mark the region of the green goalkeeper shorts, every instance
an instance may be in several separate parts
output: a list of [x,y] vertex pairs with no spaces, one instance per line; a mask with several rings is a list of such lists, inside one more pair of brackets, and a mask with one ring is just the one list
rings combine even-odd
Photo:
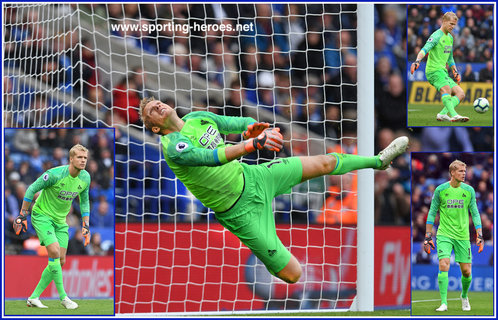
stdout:
[[40,213],[32,212],[31,219],[32,224],[37,234],[39,239],[42,246],[47,246],[53,243],[58,242],[60,247],[67,248],[69,235],[68,234],[68,225],[64,223],[65,224],[58,224],[49,217]]
[[439,70],[426,74],[427,79],[430,84],[436,88],[438,92],[439,92],[442,87],[446,86],[450,86],[450,89],[458,85],[449,77],[449,76],[448,72],[444,70]]
[[438,235],[436,241],[437,245],[438,259],[450,258],[453,249],[455,253],[455,261],[461,263],[472,263],[471,245],[469,240],[460,240],[452,239],[446,236]]
[[281,194],[290,193],[292,187],[300,183],[302,178],[302,164],[300,159],[296,157],[281,159],[258,165],[249,165],[242,163],[244,176],[244,189],[239,199],[232,208],[225,212],[215,214],[218,221],[227,229],[237,236],[259,259],[274,276],[289,263],[291,255],[277,236],[272,205],[273,198]]

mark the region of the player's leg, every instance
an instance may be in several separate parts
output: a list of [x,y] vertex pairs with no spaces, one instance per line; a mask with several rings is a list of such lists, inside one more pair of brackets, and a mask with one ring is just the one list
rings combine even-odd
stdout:
[[386,169],[395,158],[405,152],[408,146],[408,138],[404,136],[396,139],[376,156],[368,157],[349,154],[345,154],[333,153],[324,155],[304,157],[300,157],[302,164],[302,177],[301,182],[328,174],[337,175],[341,175],[349,172],[355,170],[367,168],[380,169]]
[[439,260],[439,264],[438,281],[440,295],[441,301],[441,306],[435,311],[446,311],[448,303],[447,302],[448,279],[448,275],[450,263],[450,259],[448,258],[444,258]]
[[452,102],[455,109],[465,97],[465,94],[463,90],[460,86],[456,85],[452,87],[451,90]]
[[461,300],[462,304],[462,310],[465,311],[470,311],[471,309],[468,294],[472,279],[471,272],[471,263],[460,263],[460,266],[462,274],[461,280],[462,286]]
[[33,212],[31,218],[32,224],[37,234],[42,246],[46,246],[47,248],[49,260],[48,264],[41,274],[40,280],[27,301],[27,305],[31,307],[48,308],[40,302],[39,298],[43,292],[53,279],[53,275],[50,268],[51,262],[50,260],[59,257],[59,251],[49,244],[57,243],[58,247],[57,239],[55,235],[55,230],[50,218],[40,214]]
[[291,256],[290,260],[286,266],[280,271],[275,274],[277,277],[284,281],[288,283],[296,283],[300,278],[302,273],[302,269],[300,264],[296,258],[291,254]]
[[447,311],[447,305],[448,275],[450,265],[450,261],[451,253],[453,250],[453,244],[450,238],[437,235],[436,241],[439,263],[438,282],[439,286],[439,290],[441,301],[441,306],[435,310],[438,311]]
[[[56,230],[56,234],[59,246],[59,257],[60,255],[59,264],[61,270],[60,287],[65,296],[61,296],[61,292],[58,286],[57,289],[61,300],[61,304],[67,309],[76,309],[78,306],[78,304],[72,301],[65,292],[63,283],[62,272],[62,266],[64,266],[66,259],[67,249],[69,237],[68,232],[68,226],[64,224],[62,225],[57,225]],[[57,286],[57,282],[56,285]]]
[[470,241],[466,240],[454,240],[455,256],[455,261],[459,263],[462,275],[461,277],[462,291],[461,295],[462,309],[464,311],[470,311],[471,309],[469,300],[468,296],[468,292],[472,281],[471,268],[472,258]]

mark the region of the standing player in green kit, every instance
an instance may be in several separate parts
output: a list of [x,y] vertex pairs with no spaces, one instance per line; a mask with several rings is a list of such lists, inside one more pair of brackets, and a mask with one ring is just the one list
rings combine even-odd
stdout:
[[[327,174],[341,175],[350,171],[363,168],[386,169],[394,158],[406,151],[408,144],[408,137],[397,138],[377,156],[367,157],[335,153],[324,155],[278,159],[259,165],[249,165],[237,161],[240,157],[257,150],[281,151],[283,144],[283,138],[278,128],[269,128],[269,123],[260,123],[250,117],[233,117],[221,116],[208,112],[193,112],[180,119],[173,108],[162,102],[149,97],[140,103],[140,114],[145,127],[160,136],[165,159],[171,169],[198,200],[213,210],[218,221],[236,236],[263,262],[270,273],[289,283],[296,283],[301,275],[301,267],[298,261],[283,245],[277,235],[271,203],[275,196],[290,192],[292,187],[307,180]],[[239,144],[226,146],[220,134],[241,133],[246,141]]]
[[463,311],[471,311],[468,295],[471,282],[471,266],[472,260],[469,230],[469,222],[468,213],[470,208],[471,215],[477,234],[476,243],[479,247],[478,253],[482,252],[484,245],[480,215],[477,208],[474,188],[464,183],[466,171],[466,164],[456,159],[450,164],[449,169],[451,180],[438,186],[435,190],[427,219],[424,249],[430,255],[430,248],[435,249],[432,238],[432,230],[437,211],[439,211],[440,217],[439,226],[437,230],[437,249],[439,261],[439,268],[438,281],[441,300],[441,306],[435,311],[447,311],[448,274],[452,249],[455,253],[455,261],[459,263],[462,274],[461,282],[462,286],[461,298]]
[[25,194],[20,214],[15,220],[13,225],[15,232],[19,234],[27,229],[27,217],[31,203],[36,193],[42,190],[32,209],[31,221],[40,241],[41,245],[46,246],[48,254],[48,265],[44,270],[37,286],[26,302],[29,307],[47,308],[38,298],[53,279],[57,289],[61,303],[66,309],[75,309],[79,306],[67,296],[63,286],[62,267],[65,261],[68,243],[68,227],[66,219],[74,199],[79,196],[82,219],[82,232],[85,238],[85,246],[90,242],[89,220],[89,197],[90,175],[85,169],[88,158],[88,151],[84,146],[77,144],[69,150],[69,165],[56,167],[48,170],[37,179],[27,190]]
[[[452,12],[447,12],[443,15],[442,22],[442,26],[430,36],[423,48],[419,52],[415,61],[411,66],[411,75],[418,68],[422,59],[428,54],[428,57],[425,72],[428,81],[441,95],[441,99],[443,103],[443,108],[436,116],[437,121],[465,122],[469,121],[469,117],[461,116],[455,111],[455,107],[464,99],[465,95],[463,89],[459,86],[461,77],[457,70],[453,57],[453,37],[451,33],[458,21],[456,14]],[[448,64],[457,83],[449,77],[446,65]]]

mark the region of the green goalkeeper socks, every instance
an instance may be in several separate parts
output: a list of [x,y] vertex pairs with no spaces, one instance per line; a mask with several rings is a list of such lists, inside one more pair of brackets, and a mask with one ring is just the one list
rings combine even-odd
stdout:
[[441,299],[441,303],[447,305],[447,299],[448,279],[448,272],[440,271],[439,270],[438,278],[439,290]]
[[[442,100],[444,107],[442,111],[439,113],[444,114],[450,113],[449,114],[449,116],[452,117],[458,114],[456,112],[454,109],[455,105],[454,104],[453,96],[452,98],[449,94],[443,94],[442,96]],[[454,97],[457,99],[459,98]]]
[[329,154],[335,156],[336,160],[336,165],[333,171],[328,174],[335,175],[341,175],[349,172],[354,170],[366,168],[379,168],[382,164],[378,156],[369,157],[347,154],[331,153]]
[[472,279],[472,276],[468,277],[468,278],[463,276],[461,277],[462,289],[462,298],[467,298],[468,294],[468,293]]
[[31,299],[38,298],[39,298],[48,285],[49,285],[53,278],[49,268],[48,265],[47,266],[42,273],[41,278],[35,289],[29,298]]
[[67,295],[64,289],[63,284],[63,280],[62,269],[60,263],[60,258],[56,258],[56,259],[49,258],[48,266],[52,275],[55,284],[61,300],[65,298]]

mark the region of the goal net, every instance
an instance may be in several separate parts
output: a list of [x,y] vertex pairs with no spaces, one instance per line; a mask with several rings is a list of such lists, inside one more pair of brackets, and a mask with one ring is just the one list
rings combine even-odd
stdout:
[[[279,310],[348,310],[357,294],[357,173],[318,178],[296,186],[290,194],[277,197],[273,203],[278,236],[303,267],[303,275],[298,283],[289,285],[270,275],[259,260],[233,235],[219,225],[212,211],[201,204],[172,173],[163,158],[159,137],[146,131],[138,116],[138,104],[142,98],[152,96],[172,106],[180,116],[200,110],[231,116],[249,116],[281,128],[286,143],[281,153],[257,152],[241,160],[255,165],[280,157],[313,155],[331,152],[356,153],[357,131],[357,6],[353,4],[133,4],[4,4],[4,126],[11,127],[103,127],[116,127],[116,198],[115,301],[117,314],[236,312]],[[239,143],[241,135],[226,135],[226,143]]]

